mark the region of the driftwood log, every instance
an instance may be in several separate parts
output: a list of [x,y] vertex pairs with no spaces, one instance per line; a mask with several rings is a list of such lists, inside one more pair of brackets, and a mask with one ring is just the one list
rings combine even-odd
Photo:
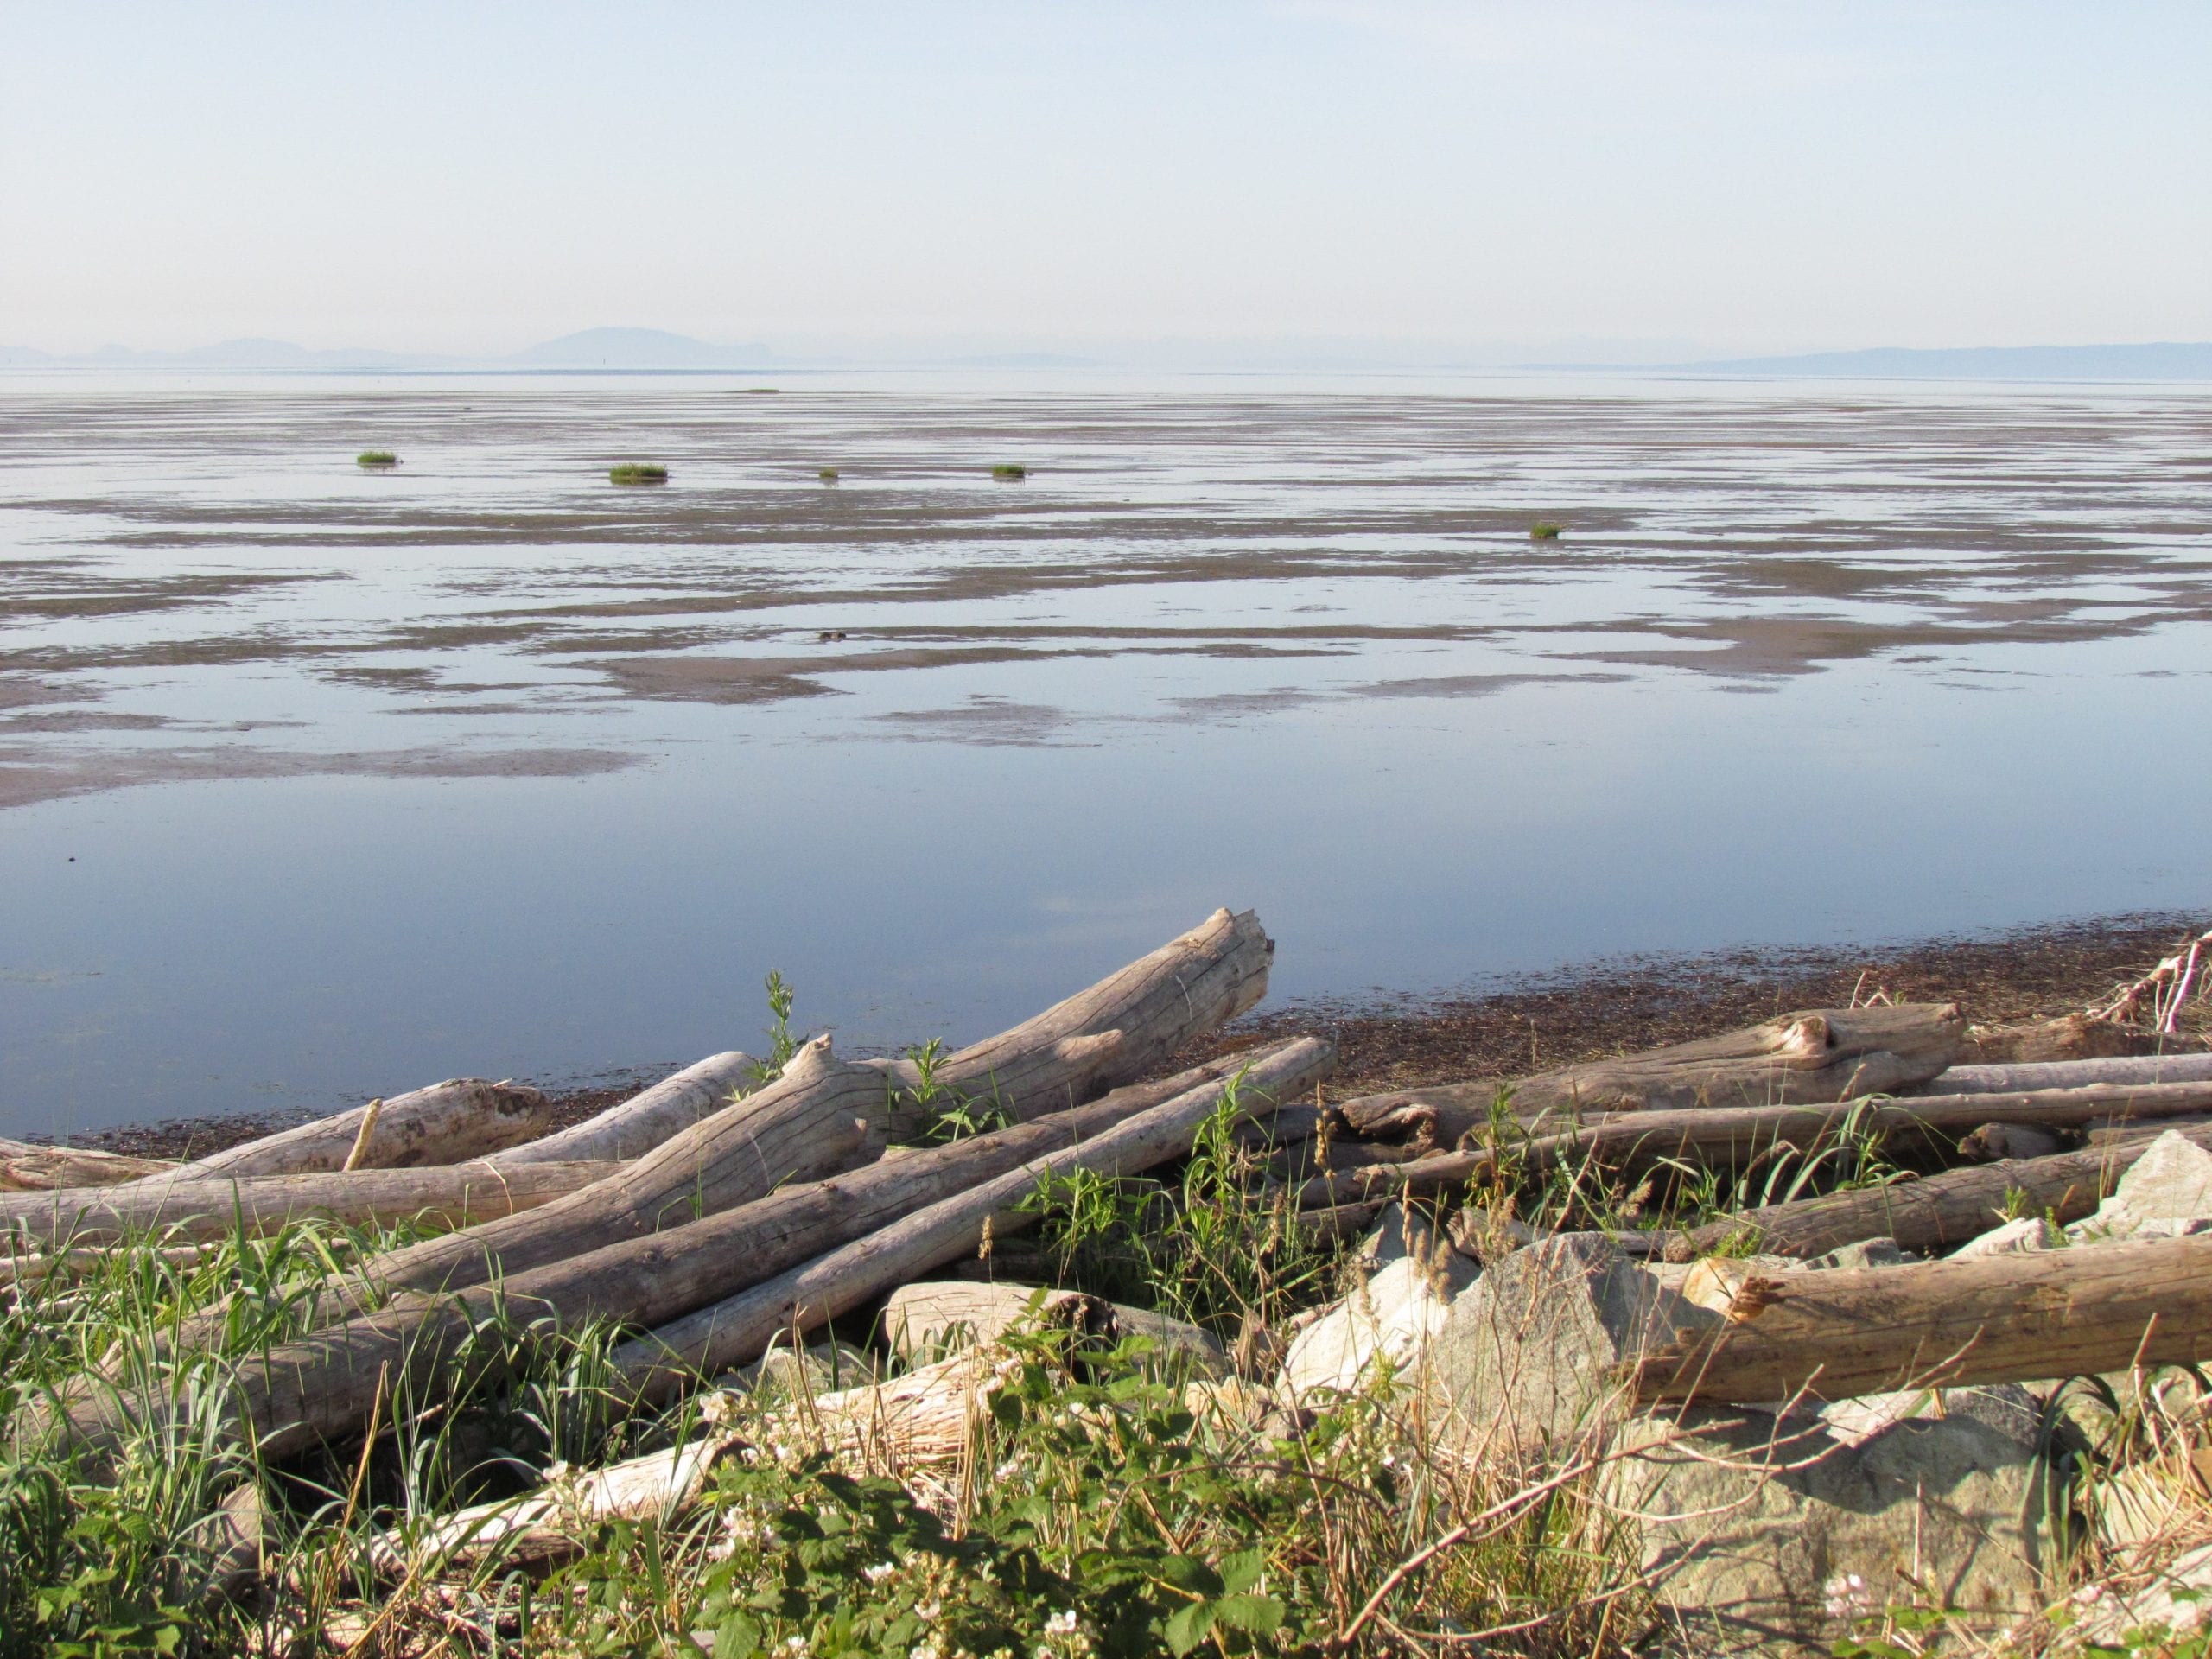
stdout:
[[1833,1143],[1846,1132],[1872,1136],[1907,1154],[1943,1160],[1961,1137],[1991,1126],[2015,1126],[2043,1132],[2076,1130],[2120,1119],[2150,1128],[2168,1118],[2183,1122],[2212,1112],[2212,1084],[2173,1083],[2140,1085],[2101,1084],[2013,1094],[1930,1095],[1895,1101],[1867,1099],[1821,1106],[1783,1106],[1621,1113],[1574,1131],[1529,1137],[1497,1148],[1477,1142],[1464,1149],[1372,1166],[1363,1164],[1307,1181],[1298,1192],[1301,1209],[1434,1192],[1463,1182],[1509,1158],[1530,1174],[1584,1159],[1631,1176],[1669,1162],[1714,1167],[1743,1167],[1787,1146],[1806,1153]]
[[[927,1125],[931,1109],[906,1096],[912,1069],[836,1061],[825,1037],[804,1046],[778,1079],[681,1132],[610,1179],[533,1213],[392,1253],[371,1264],[378,1282],[390,1289],[450,1289],[512,1274],[744,1204],[790,1182],[810,1180],[874,1158],[887,1139],[912,1138]],[[1020,1119],[1077,1104],[1139,1073],[1190,1039],[1245,1011],[1263,995],[1273,946],[1255,916],[1220,911],[1199,927],[1019,1027],[949,1056],[934,1068],[940,1089],[993,1094],[1001,1109]]]
[[[450,1080],[379,1102],[371,1135],[359,1148],[358,1168],[408,1168],[455,1163],[499,1151],[543,1133],[546,1101],[540,1091],[524,1085],[472,1078]],[[355,1153],[370,1109],[365,1106],[268,1135],[177,1166],[163,1175],[189,1179],[338,1172]]]
[[2006,1093],[2101,1084],[2130,1086],[2212,1082],[2212,1053],[2191,1052],[2150,1056],[2106,1058],[2034,1064],[1955,1065],[1936,1077],[1929,1085],[1931,1093]]
[[1926,1003],[1800,1012],[1722,1035],[1613,1059],[1591,1062],[1515,1081],[1486,1080],[1396,1091],[1347,1101],[1338,1109],[1357,1134],[1381,1138],[1425,1132],[1440,1146],[1487,1125],[1500,1087],[1510,1089],[1512,1115],[1524,1121],[1545,1116],[1562,1122],[1619,1111],[1750,1107],[1840,1101],[1854,1096],[1891,1092],[1924,1082],[1952,1065],[1966,1048],[1966,1023],[1955,1005]]
[[741,1052],[729,1051],[707,1058],[583,1122],[494,1154],[492,1161],[503,1167],[543,1162],[585,1160],[635,1160],[730,1103],[757,1084],[756,1061]]
[[39,1145],[0,1138],[0,1192],[49,1191],[64,1188],[107,1186],[165,1173],[175,1167],[173,1161],[140,1158],[85,1148]]
[[215,1240],[235,1235],[264,1236],[293,1221],[315,1218],[360,1226],[417,1219],[448,1227],[462,1227],[531,1211],[604,1179],[619,1166],[604,1161],[557,1163],[503,1171],[481,1161],[418,1169],[373,1169],[310,1175],[193,1180],[163,1178],[108,1188],[73,1189],[0,1200],[0,1233],[43,1251],[108,1243],[135,1234],[158,1230],[173,1242]]
[[[453,1294],[407,1294],[387,1306],[267,1351],[243,1369],[235,1395],[239,1419],[267,1455],[281,1454],[353,1429],[367,1418],[379,1390],[429,1386],[448,1373],[472,1330],[499,1306],[546,1332],[604,1318],[641,1325],[661,1325],[1054,1149],[1072,1147],[1135,1114],[1201,1094],[1217,1104],[1224,1088],[1249,1063],[1263,1077],[1239,1095],[1261,1110],[1270,1060],[1307,1053],[1294,1041],[1192,1069],[1165,1081],[1127,1087],[1087,1106],[877,1164],[823,1181],[793,1185],[744,1205]],[[107,1445],[125,1422],[114,1394],[87,1391],[67,1401],[73,1433],[91,1444]],[[1318,1066],[1282,1066],[1283,1089],[1310,1084]]]
[[[365,1265],[364,1276],[377,1293],[458,1290],[543,1268],[746,1204],[790,1183],[804,1183],[873,1160],[887,1135],[919,1131],[936,1109],[906,1096],[919,1081],[913,1066],[901,1063],[847,1064],[833,1058],[826,1037],[803,1046],[778,1078],[671,1138],[620,1173],[524,1216],[512,1217],[380,1255]],[[1089,1098],[1251,1007],[1263,994],[1274,946],[1255,915],[1219,911],[1198,927],[1020,1026],[942,1059],[933,1071],[944,1094],[989,1093],[999,1111],[1032,1118],[1055,1103]],[[65,1402],[80,1432],[98,1434],[120,1426],[111,1389]],[[224,1325],[219,1308],[183,1322],[173,1341],[178,1351],[201,1344]],[[326,1324],[360,1313],[365,1300],[358,1291],[341,1290],[317,1309]],[[249,1412],[264,1423],[315,1422],[280,1402],[286,1378],[271,1380],[280,1404]],[[343,1344],[305,1370],[327,1376],[346,1356]]]
[[[1048,1179],[1083,1169],[1109,1174],[1135,1173],[1188,1153],[1201,1125],[1222,1105],[1229,1088],[1224,1083],[1206,1085],[1154,1106],[1067,1150],[1047,1154],[934,1205],[742,1293],[659,1328],[617,1349],[612,1363],[642,1402],[666,1399],[696,1375],[709,1374],[752,1360],[782,1332],[812,1328],[928,1271],[977,1251],[985,1237],[1023,1230],[1037,1218],[1021,1207]],[[1306,1087],[1335,1062],[1334,1047],[1318,1039],[1294,1039],[1250,1066],[1236,1092],[1243,1114],[1264,1113],[1281,1099]]]
[[1919,1387],[2054,1378],[2121,1370],[2134,1364],[2201,1363],[2212,1359],[2212,1237],[2196,1236],[1863,1269],[1802,1270],[1758,1276],[1736,1321],[1680,1334],[1636,1365],[1631,1385],[1639,1400],[1769,1406],[1804,1389],[1827,1400]]
[[[1680,1261],[1749,1246],[1762,1254],[1809,1258],[1864,1239],[1887,1236],[1906,1250],[1955,1248],[1999,1224],[2008,1208],[2050,1217],[2061,1224],[2088,1217],[2156,1137],[2146,1133],[2139,1138],[2050,1157],[2003,1160],[1948,1170],[1939,1174],[1752,1210],[1679,1235],[1667,1246],[1668,1259]],[[2212,1148],[2212,1129],[2183,1127],[2176,1131],[2200,1145]]]

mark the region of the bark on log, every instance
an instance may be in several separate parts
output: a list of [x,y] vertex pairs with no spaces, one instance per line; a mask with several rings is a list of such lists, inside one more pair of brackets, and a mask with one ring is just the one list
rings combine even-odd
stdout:
[[[522,1084],[457,1078],[384,1100],[359,1167],[407,1168],[455,1163],[491,1154],[528,1140],[543,1128],[546,1101],[541,1091]],[[323,1118],[183,1164],[169,1173],[187,1180],[339,1172],[353,1152],[367,1107]]]
[[[1680,1261],[1748,1245],[1763,1254],[1808,1258],[1860,1240],[1887,1236],[1906,1250],[1953,1248],[1998,1225],[2012,1194],[2026,1214],[2050,1213],[2060,1225],[2090,1215],[2156,1137],[2042,1158],[1966,1166],[1929,1177],[1757,1209],[1678,1236],[1668,1247],[1669,1259]],[[2212,1148],[2212,1129],[2183,1128],[2177,1131],[2199,1144]]]
[[[378,1392],[406,1384],[423,1389],[444,1377],[471,1330],[501,1305],[524,1320],[572,1328],[599,1318],[648,1326],[665,1323],[1052,1150],[1072,1147],[1136,1114],[1205,1089],[1217,1092],[1249,1062],[1265,1063],[1299,1046],[1287,1042],[1196,1067],[1169,1079],[1128,1086],[1085,1107],[888,1160],[825,1180],[787,1187],[754,1202],[450,1295],[416,1294],[260,1355],[243,1369],[234,1393],[238,1412],[266,1455],[280,1455],[353,1428],[368,1416]],[[86,1443],[105,1444],[122,1424],[112,1401],[89,1394],[68,1402],[73,1433]],[[1262,1088],[1240,1091],[1264,1110]]]
[[1634,1366],[1632,1389],[1641,1401],[1769,1406],[1804,1389],[1829,1400],[1936,1384],[1949,1386],[2103,1373],[2137,1364],[2199,1364],[2212,1359],[2212,1237],[2194,1236],[1865,1269],[1803,1270],[1763,1276],[1756,1287],[1758,1311],[1739,1321],[1681,1333]]
[[2187,1083],[2212,1083],[2212,1053],[2169,1053],[2158,1056],[2109,1058],[2036,1064],[1954,1065],[1929,1082],[1930,1094],[2005,1093],[2102,1084],[2133,1086]]
[[[846,1064],[832,1058],[826,1037],[803,1046],[778,1079],[674,1136],[610,1180],[533,1213],[395,1252],[370,1264],[376,1281],[390,1289],[455,1289],[534,1268],[752,1201],[788,1183],[810,1180],[868,1160],[890,1139],[909,1138],[930,1122],[931,1109],[894,1095],[912,1080],[912,1067]],[[934,1069],[938,1086],[955,1092],[991,1093],[1009,1115],[1024,1119],[1078,1103],[1139,1072],[1193,1037],[1244,1011],[1263,994],[1273,947],[1253,913],[1220,911],[1198,927],[1023,1024],[948,1057]]]
[[1538,1173],[1577,1158],[1588,1158],[1622,1173],[1641,1173],[1669,1160],[1717,1166],[1741,1166],[1785,1145],[1808,1151],[1830,1143],[1846,1129],[1878,1136],[1911,1154],[1946,1154],[1958,1136],[1986,1124],[2015,1124],[2050,1130],[2071,1130],[2123,1115],[2147,1126],[2169,1119],[2184,1120],[2212,1111],[2212,1084],[2161,1084],[2146,1085],[2093,1085],[2012,1094],[1926,1095],[1899,1100],[1863,1100],[1826,1106],[1713,1109],[1616,1115],[1575,1132],[1537,1136],[1508,1147],[1527,1172]]
[[551,1161],[637,1159],[728,1104],[757,1083],[754,1060],[742,1052],[730,1051],[709,1057],[583,1122],[495,1154],[490,1161],[503,1167]]
[[607,1178],[616,1166],[603,1161],[537,1165],[505,1172],[484,1163],[222,1180],[163,1179],[109,1188],[79,1188],[0,1200],[0,1234],[45,1251],[116,1241],[129,1235],[158,1230],[169,1241],[207,1241],[230,1236],[242,1226],[249,1236],[268,1234],[295,1220],[317,1218],[354,1225],[383,1224],[415,1217],[455,1228],[533,1210]]
[[[1036,1217],[1019,1208],[1046,1179],[1083,1168],[1115,1175],[1136,1173],[1187,1153],[1199,1128],[1222,1103],[1227,1086],[1217,1083],[1163,1103],[1072,1148],[1039,1158],[741,1294],[665,1325],[617,1350],[612,1362],[640,1401],[665,1399],[693,1376],[726,1369],[756,1357],[780,1332],[817,1325],[888,1289],[976,1250],[986,1234],[1026,1229]],[[1332,1045],[1306,1037],[1253,1065],[1238,1093],[1246,1113],[1268,1109],[1261,1096],[1276,1099],[1307,1085],[1335,1060]]]
[[73,1187],[107,1186],[165,1173],[175,1166],[172,1161],[138,1158],[86,1148],[39,1145],[0,1138],[0,1192],[42,1192]]
[[[1836,1101],[1859,1095],[1891,1092],[1925,1081],[1951,1065],[1964,1050],[1967,1027],[1955,1004],[1923,1004],[1801,1012],[1713,1038],[1570,1067],[1510,1083],[1513,1114],[1523,1121],[1548,1115],[1562,1120],[1619,1111],[1736,1108]],[[1439,1145],[1486,1125],[1500,1081],[1478,1081],[1361,1097],[1338,1108],[1356,1133],[1371,1135],[1411,1133],[1426,1122]]]

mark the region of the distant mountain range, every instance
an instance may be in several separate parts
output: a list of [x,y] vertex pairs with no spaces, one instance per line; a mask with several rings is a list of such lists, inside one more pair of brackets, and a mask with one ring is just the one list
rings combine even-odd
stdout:
[[[1149,351],[1125,362],[1036,351],[933,356],[920,353],[836,357],[783,354],[759,343],[718,345],[661,329],[601,327],[575,333],[504,356],[485,357],[346,349],[316,350],[276,340],[242,339],[184,351],[150,351],[114,346],[69,356],[0,346],[0,367],[102,368],[118,370],[331,372],[757,372],[779,368],[880,366],[1017,370],[1175,366]],[[2212,343],[2157,343],[2126,345],[1870,350],[1653,364],[1581,361],[1519,365],[1529,369],[1751,377],[2130,381],[2212,380]],[[1402,354],[1379,348],[1371,362],[1339,349],[1329,362],[1348,372],[1364,366],[1418,371]],[[1185,367],[1214,367],[1202,345],[1191,345]],[[1223,353],[1250,370],[1270,366],[1245,350]],[[1274,367],[1315,367],[1290,352]],[[1438,359],[1436,368],[1462,366]]]

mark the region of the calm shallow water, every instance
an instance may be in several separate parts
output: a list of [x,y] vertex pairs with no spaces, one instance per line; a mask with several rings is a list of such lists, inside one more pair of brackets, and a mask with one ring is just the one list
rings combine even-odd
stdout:
[[[100,383],[15,376],[0,393],[0,1133],[60,1130],[226,1109],[326,1109],[461,1072],[560,1081],[753,1043],[770,966],[797,982],[801,1018],[857,1051],[980,1034],[1031,1012],[1226,904],[1256,907],[1281,943],[1274,998],[1427,991],[1608,952],[1917,935],[2125,910],[2203,907],[2212,628],[2212,392],[2193,390],[1201,381],[1167,385],[805,377],[762,397],[713,378]],[[671,466],[666,488],[616,490],[605,467],[633,457]],[[405,457],[385,476],[352,465],[368,446]]]

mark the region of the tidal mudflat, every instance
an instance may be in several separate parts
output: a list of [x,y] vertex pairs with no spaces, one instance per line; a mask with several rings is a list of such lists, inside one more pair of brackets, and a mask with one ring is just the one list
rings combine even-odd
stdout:
[[[799,986],[798,1017],[855,1050],[990,1031],[1219,903],[1260,907],[1287,945],[1276,1000],[1442,991],[1607,954],[1939,934],[2097,913],[2201,907],[2212,610],[2212,393],[2188,391],[1231,381],[1069,389],[810,378],[760,398],[715,379],[97,383],[19,377],[0,385],[0,1132],[57,1132],[222,1110],[321,1109],[459,1072],[569,1082],[745,1045],[763,1021],[755,987],[772,965]],[[650,491],[611,486],[610,467],[648,456],[671,475]]]

